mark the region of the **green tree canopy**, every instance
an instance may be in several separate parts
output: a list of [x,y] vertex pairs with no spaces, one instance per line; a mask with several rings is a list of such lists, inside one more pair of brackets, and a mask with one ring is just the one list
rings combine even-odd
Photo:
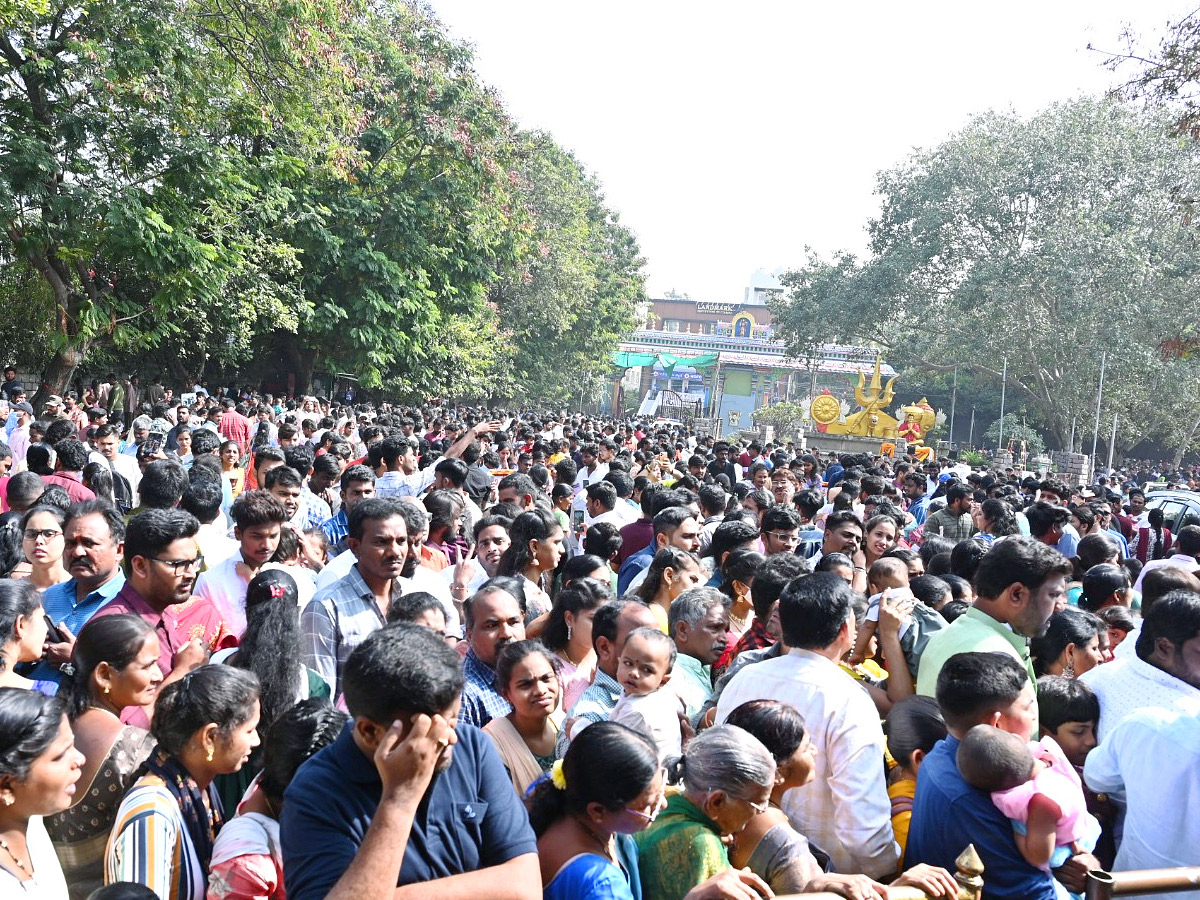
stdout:
[[11,256],[2,262],[36,271],[47,285],[55,307],[45,336],[50,352],[43,377],[52,390],[62,390],[75,367],[96,347],[146,348],[174,334],[235,352],[247,348],[247,336],[264,321],[295,323],[304,300],[294,281],[298,265],[295,250],[278,236],[279,217],[291,202],[290,183],[302,157],[338,157],[339,135],[354,117],[337,86],[354,75],[355,59],[340,38],[355,5],[328,0],[189,1],[165,4],[146,0],[98,0],[82,5],[50,0],[6,6],[0,45],[0,221]]
[[1136,109],[1120,102],[1085,98],[1054,106],[1031,118],[992,112],[980,116],[937,148],[918,152],[877,179],[883,210],[868,224],[871,254],[863,260],[842,252],[827,260],[811,254],[806,265],[785,275],[788,297],[774,306],[780,328],[799,352],[816,336],[895,348],[918,366],[946,372],[956,366],[998,382],[1007,358],[1009,399],[1024,404],[1061,447],[1075,415],[1090,425],[1102,353],[1109,353],[1106,410],[1121,409],[1126,447],[1142,437],[1190,424],[1200,363],[1190,352],[1191,328],[1186,310],[1200,285],[1200,252],[1191,205],[1200,194],[1200,160],[1192,146],[1171,135],[1169,118],[1160,111]]
[[516,391],[523,398],[562,401],[569,397],[577,381],[607,370],[606,356],[620,338],[633,329],[637,304],[645,299],[642,263],[635,237],[605,205],[599,186],[573,155],[559,147],[549,135],[542,133],[519,134],[513,173],[532,228],[531,240],[533,252],[524,266],[507,273],[494,287],[491,295],[503,323],[505,337],[514,351]]

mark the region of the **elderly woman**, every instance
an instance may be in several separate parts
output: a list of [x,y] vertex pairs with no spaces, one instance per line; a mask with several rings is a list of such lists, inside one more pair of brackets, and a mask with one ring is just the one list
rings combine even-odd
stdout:
[[[632,900],[640,887],[638,854],[632,835],[652,824],[665,805],[665,778],[653,745],[642,736],[618,723],[601,721],[580,733],[550,775],[535,784],[527,800],[531,823],[538,840],[538,853],[545,900]],[[680,895],[685,900],[707,900],[711,898],[766,896],[766,886],[753,874],[727,869]]]
[[[749,869],[764,879],[777,894],[828,892],[853,900],[875,900],[886,896],[886,888],[865,875],[831,873],[827,855],[811,847],[805,837],[794,829],[780,807],[783,795],[789,790],[802,789],[813,781],[815,751],[807,734],[800,714],[790,705],[772,699],[746,702],[731,712],[725,723],[742,728],[761,741],[776,762],[776,775],[769,806],[765,813],[752,819],[730,848],[730,860],[735,867]],[[900,876],[893,884],[919,887],[927,896],[954,898],[957,893],[957,884],[949,873],[938,867],[919,865]]]
[[68,900],[66,882],[41,818],[60,812],[71,804],[84,758],[74,748],[73,737],[62,700],[18,688],[0,688],[0,896],[7,898],[27,897],[39,900]]
[[719,725],[702,732],[688,745],[686,754],[669,764],[668,779],[683,782],[683,791],[669,798],[664,810],[647,830],[635,836],[643,895],[648,900],[679,900],[708,878],[732,868],[724,839],[742,832],[751,820],[767,810],[776,776],[774,759],[760,741],[745,731],[732,725]]

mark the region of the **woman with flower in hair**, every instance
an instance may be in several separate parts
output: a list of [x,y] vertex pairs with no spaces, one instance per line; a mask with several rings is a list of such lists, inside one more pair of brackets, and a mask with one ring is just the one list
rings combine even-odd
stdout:
[[[300,663],[300,635],[297,611],[297,584],[290,574],[278,569],[260,571],[248,584],[245,605],[248,626],[239,646],[218,652],[211,660],[252,672],[259,680],[262,728],[264,734],[274,720],[301,700],[311,697],[330,699],[330,689],[320,676]],[[217,778],[218,790],[227,807],[233,809],[261,767],[261,753],[256,752],[238,772]]]
[[[563,760],[556,762],[549,775],[535,783],[526,801],[538,843],[544,900],[631,900],[642,895],[637,852],[631,835],[645,830],[666,806],[666,778],[653,743],[620,723],[601,721],[590,726],[573,739]],[[747,871],[727,869],[684,892],[682,900],[771,895],[763,881]]]

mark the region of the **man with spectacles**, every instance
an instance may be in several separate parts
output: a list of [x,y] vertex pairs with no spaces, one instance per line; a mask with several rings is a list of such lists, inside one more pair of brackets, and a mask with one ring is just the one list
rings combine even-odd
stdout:
[[802,525],[799,514],[792,508],[778,504],[767,509],[762,518],[761,528],[764,551],[767,556],[783,553],[794,553],[800,542],[799,534]]
[[[124,552],[125,587],[95,615],[137,614],[154,629],[159,641],[159,667],[164,676],[163,686],[176,681],[207,660],[208,652],[237,644],[224,614],[209,600],[191,595],[203,562],[195,537],[199,528],[199,521],[189,513],[176,509],[151,509],[132,518],[127,527]],[[149,724],[141,707],[129,707],[123,719],[129,724]]]

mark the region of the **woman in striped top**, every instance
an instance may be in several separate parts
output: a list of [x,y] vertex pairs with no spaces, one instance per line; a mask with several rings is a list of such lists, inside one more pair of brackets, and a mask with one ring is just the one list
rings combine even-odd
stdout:
[[159,744],[146,764],[144,774],[131,786],[121,805],[106,850],[105,883],[127,881],[146,885],[164,900],[204,900],[213,845],[225,815],[212,782],[217,775],[237,772],[258,744],[259,686],[254,674],[234,667],[208,665],[198,668],[161,691],[150,731]]

